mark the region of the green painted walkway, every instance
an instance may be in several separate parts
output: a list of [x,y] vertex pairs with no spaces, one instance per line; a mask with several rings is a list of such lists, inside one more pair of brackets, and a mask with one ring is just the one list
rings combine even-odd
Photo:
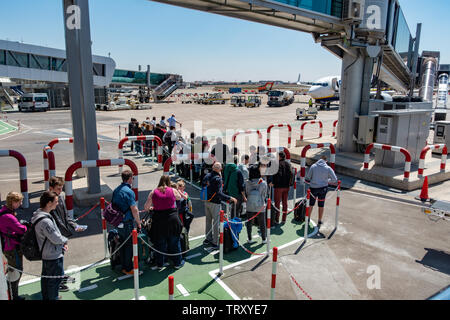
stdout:
[[17,130],[17,128],[11,125],[10,124],[0,120],[0,135],[6,134]]
[[[148,300],[168,300],[168,276],[173,275],[175,280],[175,286],[174,299],[179,300],[232,300],[233,298],[221,285],[210,276],[209,272],[219,268],[219,253],[212,255],[205,251],[202,245],[203,237],[190,241],[191,251],[185,256],[199,255],[187,260],[183,268],[176,270],[171,266],[166,268],[161,271],[153,270],[142,261],[138,266],[143,273],[139,278],[140,288],[140,297],[144,296]],[[118,281],[117,278],[122,276],[119,265],[113,272],[109,263],[107,263],[71,276],[75,277],[80,276],[81,288],[97,285],[95,289],[83,292],[79,292],[74,289],[68,292],[59,292],[64,300],[130,300],[134,298],[134,277]],[[303,225],[292,220],[294,214],[290,213],[286,224],[271,230],[271,247],[279,247],[302,237],[304,233]],[[29,300],[41,300],[40,287],[40,281],[20,286],[20,294],[24,296]],[[224,255],[224,275],[228,274],[225,266],[250,258],[251,254],[240,248],[234,251]],[[253,245],[244,244],[245,248],[257,253],[265,253],[266,245],[261,243],[259,236]],[[245,225],[240,234],[240,242],[245,243],[247,238]],[[189,294],[185,297],[176,286],[181,284]],[[310,235],[314,228],[311,223],[308,229]],[[253,227],[253,234],[257,234],[257,227]]]

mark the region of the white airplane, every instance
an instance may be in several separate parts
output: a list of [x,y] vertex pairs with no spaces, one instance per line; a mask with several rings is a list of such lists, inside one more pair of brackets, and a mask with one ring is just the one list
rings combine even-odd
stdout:
[[[307,93],[310,96],[315,100],[315,104],[319,105],[321,108],[325,107],[330,108],[331,102],[334,101],[339,101],[341,82],[341,76],[329,76],[319,79],[312,84]],[[381,93],[381,98],[386,101],[392,101],[392,95],[396,91],[385,91]],[[370,90],[374,99],[374,94],[376,94],[376,90],[374,91]]]
[[327,108],[329,108],[332,101],[339,101],[339,95],[341,83],[341,76],[330,76],[319,79],[310,85],[311,86],[307,93],[310,96],[314,99],[316,104],[320,105],[322,107],[326,105]]

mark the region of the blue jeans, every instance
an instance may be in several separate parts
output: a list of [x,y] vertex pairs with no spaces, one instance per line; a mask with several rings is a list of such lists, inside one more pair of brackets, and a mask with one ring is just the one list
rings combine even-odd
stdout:
[[[57,300],[59,295],[59,288],[61,281],[62,283],[62,278],[49,278],[41,277],[41,284],[42,300]],[[42,276],[64,276],[63,257],[55,260],[42,260]]]
[[[176,254],[181,253],[181,249],[180,236],[167,236],[169,237],[164,237],[157,240],[155,244],[157,250],[163,253]],[[162,267],[167,260],[167,257],[170,257],[176,267],[182,263],[182,258],[181,254],[174,256],[167,256],[160,254],[156,252],[156,262],[158,267]]]
[[[133,255],[133,248],[132,237],[130,237],[128,241],[121,247],[120,252],[120,257],[122,268],[129,272],[133,269],[133,261],[132,263]],[[124,228],[117,228],[121,241],[124,241],[132,232],[134,227],[133,220],[123,221]]]

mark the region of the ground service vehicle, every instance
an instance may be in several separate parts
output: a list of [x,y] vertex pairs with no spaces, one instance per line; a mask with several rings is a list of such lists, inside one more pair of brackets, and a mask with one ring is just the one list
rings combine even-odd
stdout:
[[111,101],[106,105],[98,105],[97,108],[104,111],[127,110],[128,110],[132,109],[131,105],[128,102],[128,98],[126,97],[115,97],[113,101]]
[[23,95],[22,96],[19,103],[19,111],[46,111],[50,110],[49,102],[48,101],[48,97],[46,93],[27,93]]
[[[258,88],[258,92],[260,93],[267,92],[271,91],[274,84],[274,82],[266,82],[263,86],[259,87]],[[267,87],[270,85],[270,88]]]
[[245,105],[246,101],[246,97],[244,96],[232,96],[230,102],[233,107],[243,107]]
[[212,93],[214,94],[210,94],[203,99],[202,102],[204,104],[225,104],[225,103],[227,99],[223,98],[223,97],[222,93]]
[[297,120],[303,119],[307,119],[310,117],[312,117],[314,119],[316,119],[318,114],[318,111],[316,107],[309,107],[307,108],[297,108],[296,111]]
[[268,96],[269,96],[268,103],[269,106],[278,106],[276,107],[291,105],[294,101],[294,93],[291,91],[281,91],[275,90],[273,91],[269,91]]
[[249,96],[247,100],[245,101],[245,105],[247,108],[254,107],[260,107],[261,103],[261,99],[260,97],[255,95],[256,96]]

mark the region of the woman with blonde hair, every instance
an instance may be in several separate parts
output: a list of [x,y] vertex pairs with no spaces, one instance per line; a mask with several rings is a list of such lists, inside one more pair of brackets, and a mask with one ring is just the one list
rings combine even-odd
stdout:
[[182,230],[182,224],[178,215],[176,204],[176,200],[181,200],[182,196],[176,189],[171,187],[171,181],[169,176],[162,176],[160,180],[157,188],[150,193],[144,207],[144,211],[153,210],[151,234],[149,235],[157,250],[162,253],[156,252],[156,265],[153,269],[161,270],[168,265],[166,256],[160,253],[179,254],[180,255],[169,256],[172,260],[176,269],[181,268],[185,262],[180,254],[181,250],[180,237]]
[[20,245],[21,236],[27,231],[27,227],[24,225],[16,218],[17,214],[15,211],[22,205],[23,195],[17,192],[9,192],[6,199],[6,204],[0,210],[0,232],[3,252],[8,261],[8,265],[20,271],[20,272],[9,269],[9,286],[11,289],[11,296],[13,300],[24,300],[24,298],[18,295],[18,289],[21,276],[21,272],[23,269],[23,254]]

